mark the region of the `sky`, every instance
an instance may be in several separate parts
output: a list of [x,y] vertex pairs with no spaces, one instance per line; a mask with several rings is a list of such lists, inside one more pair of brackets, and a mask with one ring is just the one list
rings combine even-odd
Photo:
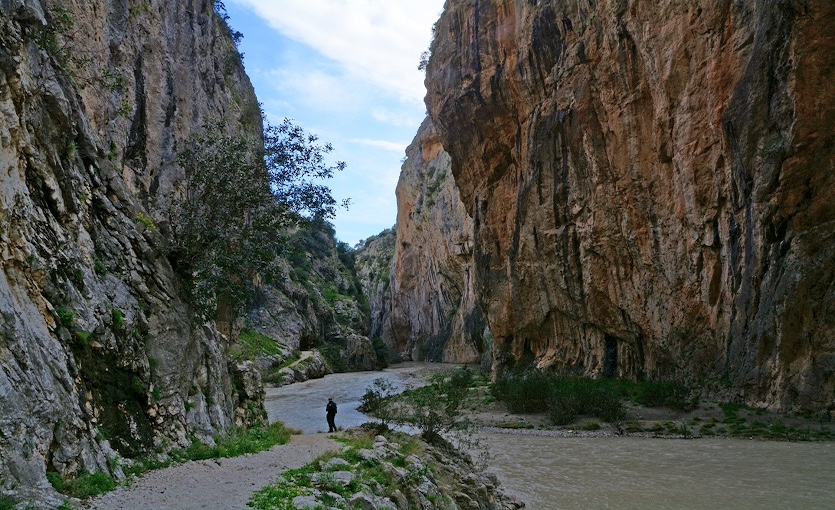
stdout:
[[244,35],[238,49],[244,54],[244,64],[269,123],[278,125],[285,117],[334,147],[330,157],[335,161],[344,161],[348,167],[327,182],[338,202],[349,197],[352,205],[347,210],[339,210],[333,222],[337,238],[351,246],[394,225],[396,218],[395,189],[407,145],[411,142],[425,116],[423,73],[417,69],[421,54],[429,48],[432,27],[443,9],[444,0],[224,0],[230,26]]

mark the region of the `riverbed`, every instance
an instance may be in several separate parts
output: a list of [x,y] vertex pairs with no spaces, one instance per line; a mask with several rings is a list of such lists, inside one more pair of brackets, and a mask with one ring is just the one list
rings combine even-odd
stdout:
[[[489,470],[496,473],[505,489],[527,503],[527,508],[537,510],[580,509],[709,509],[722,508],[745,509],[835,509],[835,442],[808,443],[731,439],[670,439],[615,437],[553,437],[534,431],[517,431],[513,433],[485,433],[481,435],[490,453]],[[372,420],[356,410],[366,389],[380,376],[402,387],[421,385],[428,374],[450,367],[437,364],[408,363],[384,371],[328,375],[324,378],[267,390],[267,410],[271,421],[279,420],[306,433],[327,431],[324,408],[330,396],[340,405],[336,425],[347,428]]]

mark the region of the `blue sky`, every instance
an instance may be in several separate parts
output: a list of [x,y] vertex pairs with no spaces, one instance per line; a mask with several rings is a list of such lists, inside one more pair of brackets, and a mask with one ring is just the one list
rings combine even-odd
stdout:
[[269,122],[277,124],[287,117],[334,148],[332,158],[346,162],[347,168],[328,182],[336,199],[351,198],[351,208],[339,211],[334,222],[337,238],[352,245],[393,225],[396,219],[395,189],[406,146],[410,143],[425,115],[423,73],[417,70],[421,53],[429,47],[431,28],[443,8],[444,0],[225,0],[230,25],[245,35],[238,49],[244,54],[244,64]]

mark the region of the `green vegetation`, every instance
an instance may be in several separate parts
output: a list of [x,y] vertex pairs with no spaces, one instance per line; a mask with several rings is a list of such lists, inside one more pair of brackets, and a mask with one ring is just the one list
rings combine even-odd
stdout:
[[[325,504],[332,508],[347,509],[352,508],[345,503],[352,495],[361,490],[363,485],[379,485],[387,497],[398,491],[405,491],[404,483],[418,479],[426,473],[427,468],[411,471],[406,480],[400,480],[378,460],[364,458],[359,451],[371,449],[373,445],[373,437],[380,431],[372,429],[366,429],[363,434],[337,439],[345,445],[340,451],[326,453],[301,468],[284,472],[276,482],[256,492],[247,504],[255,509],[268,510],[293,510],[292,500],[299,495],[313,495],[315,491],[325,492],[321,497]],[[420,451],[421,446],[414,438],[401,433],[383,432],[392,441],[388,444],[398,446],[394,458],[389,459],[394,465],[402,468],[407,466],[406,458]],[[349,482],[341,482],[323,466],[335,458],[339,458],[350,464],[350,470],[354,476]],[[340,496],[341,501],[332,495]]]
[[249,329],[244,329],[239,334],[237,343],[231,347],[232,356],[236,359],[250,360],[262,356],[266,356],[283,355],[283,351],[277,342],[270,337]]
[[214,437],[215,446],[210,446],[195,439],[188,448],[171,450],[165,460],[160,460],[155,456],[144,458],[134,461],[131,465],[124,468],[125,473],[136,475],[155,469],[167,467],[175,463],[181,463],[196,460],[227,458],[269,450],[275,445],[286,444],[297,431],[287,428],[284,424],[277,422],[265,427],[256,427],[248,429],[233,429],[226,433]]
[[118,329],[122,329],[125,327],[125,323],[124,314],[118,308],[113,308],[111,311],[111,317],[113,326]]
[[71,309],[63,306],[59,306],[56,310],[59,320],[62,325],[66,327],[72,327],[75,321],[76,313]]
[[150,230],[154,230],[157,228],[155,223],[153,219],[139,211],[134,219],[134,221],[143,225],[146,229]]
[[401,425],[410,425],[418,428],[426,440],[435,441],[441,434],[452,433],[460,444],[475,445],[470,435],[473,425],[464,417],[465,403],[474,380],[473,372],[466,367],[450,372],[433,374],[429,379],[427,385],[416,389],[409,389],[395,396],[393,384],[379,377],[367,388],[362,400],[363,408],[381,420],[382,424],[394,423]]
[[113,91],[120,91],[127,84],[127,80],[119,69],[114,67],[101,68],[101,80],[106,89]]
[[106,267],[101,261],[97,260],[94,263],[94,271],[98,276],[102,277],[107,275],[108,271]]
[[0,510],[14,510],[16,506],[17,502],[16,500],[9,496],[4,495],[0,494]]
[[85,65],[89,62],[89,58],[79,57],[67,41],[74,24],[74,17],[70,11],[59,7],[52,7],[47,13],[47,24],[36,32],[33,39],[39,47],[51,55],[70,77],[75,76],[73,66],[79,67]]
[[594,380],[585,378],[556,376],[539,371],[532,371],[506,376],[495,383],[492,388],[494,396],[505,403],[510,411],[516,413],[547,413],[555,425],[569,424],[581,415],[592,416],[608,422],[621,422],[625,417],[623,400],[629,400],[637,404],[648,406],[665,406],[681,410],[689,409],[693,403],[688,401],[689,389],[678,383],[635,382],[611,379]]
[[56,491],[69,496],[82,499],[88,498],[102,494],[112,490],[116,487],[116,481],[108,474],[102,471],[97,471],[93,473],[85,473],[74,479],[66,479],[56,472],[48,472],[46,476]]
[[254,276],[258,275],[268,283],[281,275],[276,259],[285,251],[287,230],[295,225],[324,221],[333,217],[338,206],[329,189],[320,183],[345,167],[340,161],[331,167],[324,158],[333,149],[329,144],[319,145],[316,136],[307,134],[287,119],[280,125],[267,127],[262,137],[241,137],[227,136],[222,123],[207,125],[203,134],[192,135],[185,149],[178,154],[177,162],[185,170],[184,199],[173,206],[171,222],[172,237],[169,241],[168,257],[188,283],[187,291],[198,312],[198,320],[215,318],[219,309],[233,319],[240,316],[255,297]]

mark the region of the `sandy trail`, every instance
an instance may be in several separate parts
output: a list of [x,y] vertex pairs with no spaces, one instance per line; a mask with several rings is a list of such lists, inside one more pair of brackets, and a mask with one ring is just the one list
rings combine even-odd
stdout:
[[268,451],[235,458],[190,462],[173,467],[147,473],[130,487],[123,487],[90,501],[89,508],[106,510],[140,510],[247,509],[246,503],[255,492],[274,481],[282,471],[301,467],[326,451],[337,449],[341,446],[324,434],[292,436],[291,443],[274,447]]

